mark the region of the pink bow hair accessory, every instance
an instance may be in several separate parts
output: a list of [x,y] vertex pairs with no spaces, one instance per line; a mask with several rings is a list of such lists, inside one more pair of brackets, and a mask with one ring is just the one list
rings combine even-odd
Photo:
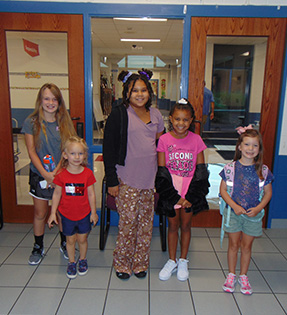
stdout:
[[242,126],[237,127],[236,130],[239,135],[240,135],[245,132],[245,131],[249,129],[249,130],[252,129],[253,129],[253,128],[252,124],[248,124],[250,125],[244,127]]

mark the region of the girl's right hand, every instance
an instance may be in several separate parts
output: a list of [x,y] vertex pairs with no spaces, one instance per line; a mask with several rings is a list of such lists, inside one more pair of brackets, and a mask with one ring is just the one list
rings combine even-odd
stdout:
[[108,187],[108,192],[111,196],[116,197],[118,196],[119,192],[119,186],[116,186],[112,187]]
[[47,222],[50,229],[53,227],[53,222],[58,225],[58,220],[56,214],[51,214],[48,220],[48,222]]
[[242,207],[238,205],[238,206],[233,208],[234,211],[236,215],[246,214],[246,210]]
[[46,172],[45,176],[43,176],[44,178],[47,182],[47,186],[46,188],[50,187],[48,186],[53,186],[53,181],[55,177],[55,176],[54,172]]

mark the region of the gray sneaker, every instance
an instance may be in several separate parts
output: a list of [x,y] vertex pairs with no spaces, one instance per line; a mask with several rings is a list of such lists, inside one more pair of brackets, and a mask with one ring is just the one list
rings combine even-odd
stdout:
[[38,244],[34,244],[34,246],[31,254],[29,258],[28,263],[31,265],[36,265],[40,263],[44,256],[44,250],[43,246],[42,249]]
[[60,252],[64,255],[62,256],[66,259],[69,259],[66,247],[66,242],[64,242],[66,241],[62,242],[59,249],[60,249]]

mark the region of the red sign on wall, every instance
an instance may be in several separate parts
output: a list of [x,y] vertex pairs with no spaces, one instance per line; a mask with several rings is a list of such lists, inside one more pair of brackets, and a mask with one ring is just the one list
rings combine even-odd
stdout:
[[38,56],[39,56],[39,45],[24,39],[23,40],[24,48],[25,52],[29,54],[29,55],[33,57]]

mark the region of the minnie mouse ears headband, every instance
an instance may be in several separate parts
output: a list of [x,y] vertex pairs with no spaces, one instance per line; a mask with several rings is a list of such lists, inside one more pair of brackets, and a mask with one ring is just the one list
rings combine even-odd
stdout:
[[[150,76],[144,71],[139,71],[139,74],[146,77],[149,81],[150,80]],[[124,83],[126,83],[129,77],[133,74],[132,72],[128,72],[128,73],[124,78],[122,81]]]

